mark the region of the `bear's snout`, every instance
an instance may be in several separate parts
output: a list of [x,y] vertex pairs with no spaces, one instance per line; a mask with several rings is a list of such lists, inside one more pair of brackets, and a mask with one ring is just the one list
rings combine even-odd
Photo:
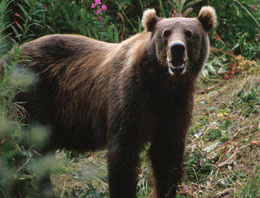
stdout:
[[169,70],[170,74],[182,74],[185,72],[186,60],[187,59],[186,54],[186,49],[185,44],[181,41],[174,41],[170,43],[169,48],[170,53],[169,53],[167,58],[168,60]]
[[170,45],[170,48],[172,56],[174,62],[176,62],[176,65],[173,63],[174,66],[179,66],[183,64],[184,57],[185,51],[185,46],[183,42],[177,41],[176,42],[172,42]]

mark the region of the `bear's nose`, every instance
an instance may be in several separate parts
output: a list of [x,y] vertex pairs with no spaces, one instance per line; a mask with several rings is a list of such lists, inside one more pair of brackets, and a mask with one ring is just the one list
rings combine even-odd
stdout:
[[173,57],[179,58],[183,58],[184,57],[185,47],[184,43],[183,43],[179,41],[175,41],[177,42],[172,42],[170,45],[170,49]]
[[179,41],[175,41],[170,44],[171,58],[170,62],[173,66],[177,67],[182,66],[185,62],[185,46],[183,42]]

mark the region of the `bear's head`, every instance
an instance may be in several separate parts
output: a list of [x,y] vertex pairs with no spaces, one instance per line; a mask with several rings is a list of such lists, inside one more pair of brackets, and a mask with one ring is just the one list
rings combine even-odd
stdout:
[[197,17],[193,18],[176,17],[174,18],[163,18],[157,17],[154,9],[149,9],[144,12],[142,22],[146,32],[151,32],[148,47],[148,51],[152,56],[156,56],[159,63],[162,66],[168,67],[168,70],[171,75],[182,75],[186,73],[192,72],[196,74],[200,71],[204,63],[208,59],[209,50],[208,31],[213,28],[216,24],[216,15],[215,11],[212,7],[206,6],[207,7],[202,7]]

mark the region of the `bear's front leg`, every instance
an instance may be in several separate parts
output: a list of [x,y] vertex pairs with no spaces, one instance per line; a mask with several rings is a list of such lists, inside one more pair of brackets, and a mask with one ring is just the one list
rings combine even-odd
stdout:
[[150,147],[149,154],[152,164],[153,173],[155,182],[156,198],[176,198],[176,193],[177,187],[181,179],[183,171],[182,167],[184,148],[184,137],[180,137],[176,136],[174,137],[170,137],[164,136],[163,132],[161,132],[161,137],[154,138]]
[[135,198],[136,196],[136,190],[138,174],[138,163],[139,165],[138,152],[136,148],[135,149],[135,144],[131,145],[131,146],[126,144],[124,145],[120,143],[117,145],[111,145],[108,152],[108,167],[109,187],[110,197],[113,198]]
[[138,174],[139,156],[139,151],[136,144],[128,139],[123,140],[118,140],[109,146],[108,155],[108,170],[109,184],[110,198],[136,198],[136,190]]
[[108,139],[108,151],[107,155],[108,159],[108,172],[109,186],[110,198],[136,198],[136,189],[138,177],[139,153],[141,146],[141,141],[139,135],[138,114],[131,110],[126,111],[121,111],[120,113],[114,112],[113,118],[114,118],[110,126],[109,132],[110,136]]

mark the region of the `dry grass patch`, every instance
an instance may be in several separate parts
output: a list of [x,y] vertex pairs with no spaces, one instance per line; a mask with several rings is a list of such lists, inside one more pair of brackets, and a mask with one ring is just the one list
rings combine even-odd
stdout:
[[260,197],[260,138],[260,75],[251,75],[238,77],[227,81],[220,81],[205,91],[198,90],[201,94],[196,95],[195,119],[188,138],[186,162],[186,174],[181,192],[184,197],[244,197]]

